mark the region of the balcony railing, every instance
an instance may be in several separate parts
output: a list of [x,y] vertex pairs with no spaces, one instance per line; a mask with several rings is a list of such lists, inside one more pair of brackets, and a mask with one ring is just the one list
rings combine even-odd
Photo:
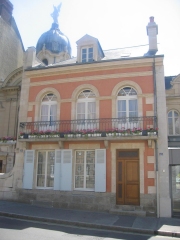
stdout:
[[21,122],[20,125],[20,133],[27,134],[32,134],[33,132],[36,134],[44,132],[54,132],[59,134],[64,133],[71,132],[75,133],[76,132],[89,131],[102,132],[100,133],[106,132],[121,131],[119,132],[128,131],[141,131],[145,131],[152,128],[153,129],[157,129],[157,118],[154,116],[151,116],[147,117],[142,117],[120,118],[107,118],[95,119],[73,120],[48,121],[26,122]]

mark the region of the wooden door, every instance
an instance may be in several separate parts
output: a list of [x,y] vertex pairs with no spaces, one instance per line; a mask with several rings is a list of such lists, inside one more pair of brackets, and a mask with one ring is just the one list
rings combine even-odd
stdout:
[[123,205],[139,205],[140,201],[139,178],[139,155],[138,150],[117,150],[117,154],[116,175],[116,204]]

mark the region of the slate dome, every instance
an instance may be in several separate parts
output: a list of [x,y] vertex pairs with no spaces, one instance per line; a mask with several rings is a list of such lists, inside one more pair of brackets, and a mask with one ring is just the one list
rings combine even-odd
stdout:
[[69,40],[60,30],[59,28],[59,24],[54,22],[50,30],[42,34],[39,39],[36,46],[36,54],[38,54],[41,50],[45,49],[48,50],[53,53],[58,54],[62,52],[67,52],[71,57],[71,48]]

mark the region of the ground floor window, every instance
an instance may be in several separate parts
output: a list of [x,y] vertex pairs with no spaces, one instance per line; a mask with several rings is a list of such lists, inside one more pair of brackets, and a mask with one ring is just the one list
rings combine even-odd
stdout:
[[40,151],[38,152],[37,161],[37,187],[46,188],[54,187],[54,167],[55,155],[55,151]]
[[95,186],[95,151],[93,150],[86,150],[88,151],[82,150],[77,150],[75,156],[75,189],[86,190],[94,190]]

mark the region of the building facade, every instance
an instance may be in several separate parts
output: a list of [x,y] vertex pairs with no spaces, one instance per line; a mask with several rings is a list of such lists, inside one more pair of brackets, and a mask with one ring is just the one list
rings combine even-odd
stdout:
[[172,208],[172,212],[173,216],[179,216],[180,214],[180,162],[179,158],[180,150],[180,91],[179,87],[180,79],[180,75],[176,75],[178,76],[173,76],[165,77],[166,89],[166,100],[167,108],[168,130],[168,147],[169,151],[170,173],[170,184],[171,188]]
[[[163,55],[154,55],[157,51],[157,26],[152,16],[147,27],[149,42],[149,48],[148,53],[132,57],[126,51],[119,49],[103,51],[97,38],[86,35],[77,41],[77,58],[71,58],[69,39],[59,31],[57,22],[54,22],[51,29],[40,37],[37,46],[38,52],[36,57],[36,48],[30,48],[26,51],[25,60],[25,68],[21,88],[18,137],[16,149],[16,160],[13,170],[1,178],[1,187],[0,198],[24,201],[29,203],[44,202],[54,207],[60,207],[114,212],[133,211],[142,215],[154,215],[165,217],[171,217],[171,204],[169,182],[169,162],[168,147],[166,121],[166,102],[164,78]],[[51,31],[54,25],[56,29],[56,33],[52,38]],[[47,42],[48,37],[51,36],[51,42]]]
[[16,138],[17,134],[18,118],[18,114],[20,94],[20,88],[22,79],[23,65],[23,59],[24,49],[18,29],[15,21],[12,15],[13,5],[7,0],[0,0],[0,64],[0,173],[4,173],[8,172],[12,170],[15,159]]

